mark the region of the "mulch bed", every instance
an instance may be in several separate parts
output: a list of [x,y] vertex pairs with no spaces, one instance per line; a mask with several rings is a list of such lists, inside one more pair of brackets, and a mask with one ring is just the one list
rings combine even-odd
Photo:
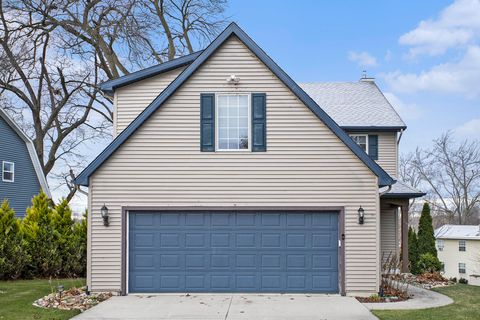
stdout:
[[96,305],[101,302],[106,300],[113,296],[111,292],[92,293],[89,295],[86,294],[85,288],[71,288],[61,293],[55,292],[41,298],[33,302],[33,306],[44,308],[53,308],[63,310],[77,310],[84,311]]
[[394,277],[398,280],[404,281],[408,284],[426,289],[430,289],[438,287],[442,287],[454,284],[454,282],[444,277],[438,272],[431,273],[425,273],[418,275],[414,275],[409,273],[399,274]]
[[399,302],[404,301],[408,299],[408,297],[390,296],[381,297],[379,296],[372,296],[368,297],[356,297],[357,300],[362,303],[386,303]]

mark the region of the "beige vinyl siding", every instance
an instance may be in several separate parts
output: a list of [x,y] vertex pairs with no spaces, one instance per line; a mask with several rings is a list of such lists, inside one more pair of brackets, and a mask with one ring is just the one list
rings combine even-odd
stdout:
[[155,76],[124,87],[119,88],[115,92],[115,119],[114,134],[116,135],[122,131],[159,95],[186,67],[181,67]]
[[[378,291],[379,277],[379,207],[377,177],[305,106],[237,38],[231,38],[153,115],[97,171],[90,180],[92,244],[88,284],[92,290],[119,290],[121,266],[121,206],[344,206],[346,218],[346,289],[348,294],[370,294]],[[199,104],[200,94],[213,92],[265,92],[267,96],[267,152],[200,152]],[[108,206],[112,222],[108,228],[103,226],[99,210],[104,203]],[[135,109],[136,99],[119,100],[118,110]],[[365,225],[359,225],[357,211],[361,204],[366,211]],[[225,80],[231,73],[241,78],[237,86],[228,85]],[[131,86],[131,90],[148,90],[136,86],[156,88],[145,81]]]
[[381,256],[385,259],[391,254],[398,254],[399,252],[398,225],[398,208],[393,208],[387,203],[383,203],[381,200],[380,226],[381,244]]
[[396,177],[397,175],[398,158],[397,141],[397,132],[381,132],[379,133],[370,133],[378,135],[378,146],[379,150],[377,163],[390,175]]

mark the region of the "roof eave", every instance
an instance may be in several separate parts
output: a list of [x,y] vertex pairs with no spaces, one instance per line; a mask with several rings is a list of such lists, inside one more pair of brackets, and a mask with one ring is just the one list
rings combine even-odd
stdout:
[[375,132],[379,131],[386,132],[395,132],[402,131],[407,129],[407,126],[341,126],[342,129],[346,131],[357,132]]
[[118,78],[101,83],[99,86],[102,91],[108,94],[113,94],[115,90],[121,87],[146,79],[187,65],[191,63],[200,55],[202,51],[197,51],[197,52],[181,57],[165,62],[161,64],[144,69]]
[[426,193],[386,193],[381,196],[381,198],[409,198],[409,199],[413,198],[417,198],[422,197],[426,195]]

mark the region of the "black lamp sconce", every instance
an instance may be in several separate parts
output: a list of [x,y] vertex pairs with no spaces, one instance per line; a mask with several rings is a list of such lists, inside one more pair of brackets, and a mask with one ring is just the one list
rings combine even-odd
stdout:
[[361,205],[358,210],[358,218],[359,224],[363,225],[364,224],[364,220],[365,212]]
[[103,219],[103,222],[104,226],[109,226],[109,216],[108,209],[104,204],[101,209],[101,215]]

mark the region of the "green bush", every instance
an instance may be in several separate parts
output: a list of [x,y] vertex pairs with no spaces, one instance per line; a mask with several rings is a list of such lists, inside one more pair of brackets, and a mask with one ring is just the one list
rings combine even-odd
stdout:
[[417,236],[413,228],[411,226],[408,231],[408,244],[409,256],[410,272],[413,274],[418,274],[418,267],[417,265],[419,260],[418,247],[418,241]]
[[441,267],[441,263],[438,258],[430,253],[425,253],[420,255],[419,260],[417,266],[419,272],[421,273],[430,272],[428,273],[440,271]]
[[431,217],[429,204],[426,201],[423,206],[422,212],[419,220],[418,233],[417,237],[418,239],[418,254],[421,255],[426,253],[430,253],[435,257],[437,257],[437,251],[435,245],[435,240],[434,231],[432,223],[432,217]]
[[60,275],[62,263],[62,236],[59,229],[58,218],[51,205],[51,202],[43,191],[32,199],[32,206],[27,209],[27,213],[23,221],[23,228],[27,242],[28,242],[27,249],[32,258],[32,262],[29,267],[27,276],[56,277]]
[[0,208],[0,279],[4,280],[9,279],[16,279],[21,276],[26,266],[28,265],[30,258],[25,249],[25,243],[20,225],[20,221],[15,216],[14,210],[11,209],[7,200],[4,200]]
[[460,278],[458,281],[458,283],[463,284],[468,284],[468,280],[464,278]]

